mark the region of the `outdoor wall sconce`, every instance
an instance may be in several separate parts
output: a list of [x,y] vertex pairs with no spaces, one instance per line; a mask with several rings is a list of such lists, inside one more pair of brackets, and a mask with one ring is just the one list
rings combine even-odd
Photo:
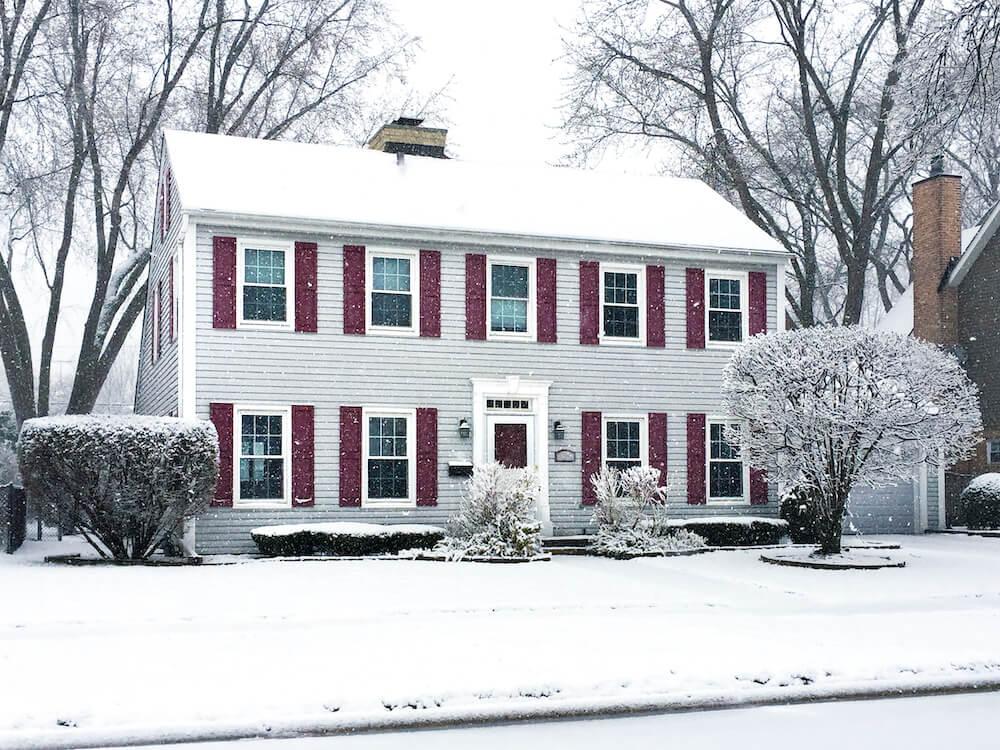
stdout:
[[471,434],[471,426],[466,418],[462,418],[459,422],[458,427],[458,433],[460,438],[464,439],[468,439]]
[[553,436],[555,440],[563,440],[565,437],[565,429],[561,421],[557,420],[553,424]]

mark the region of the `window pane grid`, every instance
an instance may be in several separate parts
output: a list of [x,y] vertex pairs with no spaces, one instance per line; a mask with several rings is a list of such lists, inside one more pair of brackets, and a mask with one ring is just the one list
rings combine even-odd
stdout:
[[372,325],[376,326],[406,328],[412,327],[413,315],[413,298],[411,286],[412,280],[410,259],[397,257],[375,256],[372,261],[372,302],[371,307]]
[[287,313],[287,290],[285,284],[285,252],[281,250],[270,250],[254,248],[244,248],[243,296],[243,319],[251,321],[262,321],[285,322]]
[[281,500],[284,496],[284,469],[282,419],[281,415],[264,415],[242,414],[241,419],[240,466],[240,498],[248,500]]
[[738,448],[727,441],[725,436],[726,424],[720,423],[711,423],[709,429],[709,497],[714,498],[733,498],[740,499],[744,496],[743,477],[743,465]]
[[638,322],[639,318],[638,299],[638,277],[637,273],[619,272],[604,272],[604,281],[603,330],[605,336],[621,338],[639,338]]
[[636,421],[607,421],[605,425],[605,441],[607,465],[611,468],[622,470],[641,465],[640,423]]
[[742,330],[743,318],[741,298],[741,283],[740,279],[715,278],[709,278],[708,316],[709,340],[723,342],[738,342],[742,340]]
[[1000,464],[1000,440],[989,440],[987,444],[988,463],[993,464]]
[[528,266],[492,264],[491,271],[490,325],[492,332],[524,333],[528,331],[529,270]]
[[373,499],[408,499],[409,492],[408,426],[406,417],[369,417],[368,462],[368,498]]

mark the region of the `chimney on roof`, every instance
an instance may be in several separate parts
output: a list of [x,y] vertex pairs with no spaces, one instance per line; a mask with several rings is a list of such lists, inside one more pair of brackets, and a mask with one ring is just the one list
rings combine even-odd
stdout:
[[382,126],[368,143],[368,148],[398,155],[406,155],[427,156],[437,158],[447,158],[445,152],[447,129],[422,127],[423,119],[406,117],[401,117]]
[[914,334],[921,339],[944,346],[952,346],[958,343],[957,291],[944,283],[954,261],[961,253],[961,176],[946,173],[943,155],[934,155],[931,160],[930,176],[913,184],[913,242]]

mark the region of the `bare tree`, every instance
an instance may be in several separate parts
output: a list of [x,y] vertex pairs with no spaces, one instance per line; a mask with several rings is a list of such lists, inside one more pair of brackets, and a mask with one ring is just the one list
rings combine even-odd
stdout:
[[[658,0],[650,11],[643,0],[590,0],[568,48],[573,65],[566,124],[585,156],[613,140],[668,143],[672,153],[716,177],[715,182],[756,224],[780,241],[792,255],[788,302],[797,321],[806,326],[823,319],[856,324],[864,313],[869,276],[877,259],[887,280],[906,251],[901,251],[901,219],[892,217],[921,158],[942,148],[960,109],[956,104],[960,75],[954,65],[942,65],[927,41],[934,32],[939,40],[943,21],[920,0],[888,0],[845,6],[810,0]],[[927,95],[930,71],[935,72],[937,96]]]

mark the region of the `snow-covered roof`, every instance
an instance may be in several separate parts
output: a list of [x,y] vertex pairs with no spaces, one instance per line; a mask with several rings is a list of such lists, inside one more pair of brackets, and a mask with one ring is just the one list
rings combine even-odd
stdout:
[[682,178],[620,175],[555,167],[533,168],[408,156],[398,163],[396,155],[360,148],[253,139],[167,130],[164,141],[183,210],[204,214],[234,215],[328,223],[619,243],[661,247],[722,248],[784,255],[780,245],[702,181]]
[[968,230],[964,230],[962,234],[962,253],[958,261],[952,269],[948,281],[949,286],[957,287],[969,272],[984,249],[1000,227],[1000,201],[993,206],[979,225]]

